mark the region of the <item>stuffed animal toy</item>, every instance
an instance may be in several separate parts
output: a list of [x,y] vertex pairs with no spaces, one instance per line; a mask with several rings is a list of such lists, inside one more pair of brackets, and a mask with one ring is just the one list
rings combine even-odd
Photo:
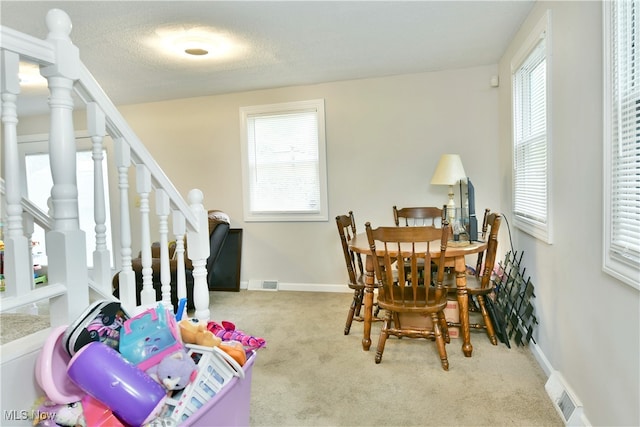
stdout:
[[243,345],[237,341],[223,341],[218,347],[225,352],[235,360],[240,366],[244,366],[246,362],[247,358],[246,352]]
[[197,365],[189,355],[184,350],[180,350],[164,358],[157,364],[146,370],[146,373],[162,385],[168,390],[180,390],[186,387],[192,381],[197,377]]
[[235,329],[235,325],[231,322],[227,321],[222,321],[222,325],[212,321],[207,322],[207,329],[213,333],[216,336],[222,339],[222,341],[237,341],[241,343],[247,351],[251,350],[255,350],[260,348],[266,346],[266,341],[262,338],[251,336],[246,334],[242,331]]
[[219,345],[222,340],[207,329],[206,324],[194,318],[195,319],[183,319],[178,324],[183,343],[188,344],[194,344],[209,347],[214,347]]
[[34,413],[33,425],[37,427],[57,427],[61,426],[76,427],[85,427],[86,423],[83,414],[83,408],[80,401],[67,404],[57,404],[45,398],[41,398],[36,401],[36,405],[37,409]]

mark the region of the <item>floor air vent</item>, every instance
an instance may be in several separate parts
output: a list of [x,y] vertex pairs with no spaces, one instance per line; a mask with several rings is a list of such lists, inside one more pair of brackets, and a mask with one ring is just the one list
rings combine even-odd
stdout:
[[257,290],[278,291],[278,280],[250,280],[248,288],[250,290]]
[[570,390],[566,382],[558,371],[553,371],[546,383],[545,388],[548,394],[562,418],[566,426],[584,426],[585,424],[582,418],[583,409],[581,404]]
[[566,391],[567,390],[563,390],[561,395],[557,402],[557,406],[558,406],[564,418],[566,423],[570,418],[576,408],[576,406]]

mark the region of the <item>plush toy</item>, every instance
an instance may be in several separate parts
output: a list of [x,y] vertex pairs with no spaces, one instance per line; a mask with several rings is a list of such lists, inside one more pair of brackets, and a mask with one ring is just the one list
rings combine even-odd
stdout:
[[235,341],[223,341],[218,347],[225,352],[235,360],[240,366],[244,366],[246,362],[247,358],[246,352],[241,342]]
[[37,409],[34,413],[33,425],[39,427],[56,427],[60,426],[79,427],[86,427],[86,423],[83,414],[83,408],[80,401],[67,404],[57,404],[45,398],[41,398],[36,401],[36,405]]
[[206,328],[216,336],[222,339],[222,341],[238,341],[244,346],[245,350],[255,350],[260,348],[266,346],[266,342],[264,339],[248,335],[241,331],[235,329],[235,325],[231,322],[223,320],[221,325],[213,321],[209,321]]
[[195,319],[183,319],[178,324],[183,343],[188,344],[194,344],[209,347],[213,347],[217,346],[222,342],[221,338],[215,336],[211,331],[207,330],[206,324],[194,318]]
[[153,366],[145,372],[161,384],[168,390],[179,390],[185,388],[190,382],[194,380],[197,375],[197,365],[189,355],[184,350],[180,350],[164,358],[158,364]]

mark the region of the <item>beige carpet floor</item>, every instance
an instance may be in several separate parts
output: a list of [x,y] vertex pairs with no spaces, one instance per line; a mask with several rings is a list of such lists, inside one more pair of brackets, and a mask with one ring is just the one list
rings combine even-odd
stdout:
[[[492,346],[482,331],[472,331],[473,357],[467,358],[462,355],[460,339],[453,339],[447,347],[450,369],[443,372],[433,341],[389,338],[381,364],[375,365],[374,359],[380,323],[374,323],[372,333],[372,349],[366,352],[361,349],[362,323],[354,322],[349,336],[343,334],[345,318],[351,299],[351,294],[274,291],[211,292],[211,318],[216,321],[229,320],[245,333],[267,339],[267,347],[259,350],[253,370],[250,422],[252,426],[557,426],[564,425],[544,390],[545,376],[527,347]],[[29,317],[24,313],[3,316],[0,322],[2,343],[15,339],[16,334],[23,335],[25,326],[30,332],[48,327],[48,316]]]
[[463,357],[460,340],[454,338],[447,348],[451,370],[443,372],[433,341],[390,338],[387,342],[382,362],[376,366],[374,359],[380,323],[373,323],[372,348],[368,353],[361,349],[362,323],[354,323],[348,336],[343,335],[344,323],[351,298],[349,294],[272,291],[242,291],[238,293],[211,292],[211,318],[216,321],[229,320],[246,333],[267,339],[267,347],[259,350],[254,368],[251,401],[251,425],[256,426],[564,426],[544,389],[545,376],[528,348],[491,345],[483,331],[472,331],[473,358]]

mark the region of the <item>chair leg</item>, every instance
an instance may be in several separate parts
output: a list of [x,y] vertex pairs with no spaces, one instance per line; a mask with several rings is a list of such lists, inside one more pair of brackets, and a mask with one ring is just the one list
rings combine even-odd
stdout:
[[361,290],[357,289],[354,292],[354,296],[349,310],[346,322],[344,331],[344,335],[348,335],[357,309],[358,313],[360,310],[360,306],[362,301]]
[[497,345],[497,340],[491,319],[487,311],[483,295],[478,295],[477,298],[478,302],[485,326],[487,334],[489,339],[493,345]]
[[354,292],[355,312],[355,316],[359,318],[361,310],[363,304],[364,290],[365,289],[359,289]]
[[440,329],[443,336],[444,340],[447,344],[450,343],[450,336],[448,330],[447,320],[446,319],[443,311],[442,311],[438,313],[438,317],[440,324]]
[[392,315],[390,311],[387,310],[384,318],[378,342],[375,358],[375,364],[380,364],[384,350],[385,344],[388,337],[388,331],[390,327]]
[[435,340],[442,367],[445,371],[448,371],[449,365],[445,344],[445,340],[440,329],[440,323],[438,320],[438,316],[436,313],[432,313],[431,316],[433,324],[433,331],[435,336]]

